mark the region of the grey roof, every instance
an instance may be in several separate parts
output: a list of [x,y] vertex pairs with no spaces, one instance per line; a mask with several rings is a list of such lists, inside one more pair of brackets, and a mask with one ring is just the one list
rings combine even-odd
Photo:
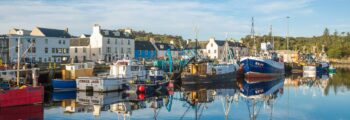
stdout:
[[90,43],[90,39],[88,38],[71,38],[70,42],[70,46],[88,46]]
[[38,27],[39,30],[47,37],[58,37],[67,38],[71,38],[71,36],[68,32],[64,30],[54,29],[48,28],[44,28]]
[[224,40],[215,40],[216,44],[220,45],[218,46],[222,46],[226,43],[225,42]]
[[[198,41],[198,47],[197,45],[198,49],[205,49],[207,44],[210,42],[208,41]],[[190,42],[187,48],[192,49],[194,49],[196,44],[195,43],[197,42]]]
[[135,41],[135,50],[156,50],[150,41]]
[[232,47],[245,47],[245,45],[239,42],[228,41],[228,45]]
[[166,43],[155,43],[155,45],[158,49],[159,50],[168,50],[169,49],[173,51],[177,50],[177,49],[174,45]]
[[103,37],[108,37],[123,38],[131,38],[131,39],[135,37],[133,35],[123,31],[124,30],[111,30],[101,29],[100,32],[101,33]]
[[86,37],[90,37],[92,35],[88,34],[82,34]]

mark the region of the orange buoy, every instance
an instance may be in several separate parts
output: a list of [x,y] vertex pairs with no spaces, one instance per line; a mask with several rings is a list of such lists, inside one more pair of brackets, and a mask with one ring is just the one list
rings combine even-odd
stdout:
[[143,92],[145,91],[145,86],[142,85],[138,87],[138,91]]
[[138,97],[140,100],[144,100],[145,96],[144,94],[139,94]]

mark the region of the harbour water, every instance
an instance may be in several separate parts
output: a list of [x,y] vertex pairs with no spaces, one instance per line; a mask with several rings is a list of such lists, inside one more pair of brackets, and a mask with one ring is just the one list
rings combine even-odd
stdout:
[[[337,69],[337,73],[333,75],[325,75],[314,78],[305,78],[301,75],[288,75],[284,78],[278,78],[277,82],[267,82],[261,85],[257,83],[250,83],[239,79],[233,82],[219,84],[183,85],[177,86],[172,96],[167,93],[163,93],[148,95],[139,95],[135,93],[124,93],[120,92],[106,93],[98,93],[72,92],[59,93],[45,92],[45,102],[43,105],[25,106],[4,109],[0,109],[0,119],[48,119],[52,120],[71,119],[125,119],[146,120],[150,119],[169,120],[185,120],[200,119],[204,120],[221,119],[253,119],[308,120],[350,119],[350,114],[348,114],[350,109],[350,69],[345,69]],[[247,88],[254,90],[250,93],[245,93]],[[265,89],[266,85],[271,87]],[[117,109],[118,107],[124,109]]]

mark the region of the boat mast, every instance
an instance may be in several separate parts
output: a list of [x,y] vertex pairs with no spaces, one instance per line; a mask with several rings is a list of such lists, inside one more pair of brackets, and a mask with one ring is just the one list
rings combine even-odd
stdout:
[[254,49],[254,56],[257,56],[256,43],[255,37],[254,24],[254,17],[252,17],[252,21],[251,32],[251,36],[254,42],[253,51]]
[[21,37],[19,37],[17,41],[17,79],[16,77],[17,86],[19,86],[19,75],[20,77],[19,73],[20,74],[19,70],[20,64],[20,43]]
[[274,38],[272,34],[272,25],[270,25],[270,36],[272,40],[272,50],[274,51],[275,50],[274,45]]

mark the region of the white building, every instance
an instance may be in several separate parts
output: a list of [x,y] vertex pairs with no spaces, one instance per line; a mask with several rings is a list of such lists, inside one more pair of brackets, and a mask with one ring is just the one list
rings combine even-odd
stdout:
[[207,55],[210,59],[221,59],[223,58],[223,54],[225,46],[223,45],[225,45],[225,41],[219,40],[215,40],[215,38],[210,38],[208,44],[206,45]]
[[50,62],[58,62],[58,63],[66,61],[69,59],[69,47],[70,39],[71,35],[68,33],[68,29],[63,30],[46,28],[36,27],[32,31],[20,29],[14,29],[10,30],[9,35],[9,49],[10,61],[14,62],[17,61],[17,45],[19,38],[21,44],[20,51],[21,59],[27,62],[40,62],[38,63],[45,62],[43,63]]
[[249,55],[248,48],[241,43],[240,42],[230,41],[219,40],[215,40],[215,38],[210,38],[209,41],[206,46],[206,52],[207,56],[211,59],[215,59],[222,60],[226,55],[228,53],[224,51],[228,48],[233,52],[236,58],[243,56],[247,56]]
[[124,57],[130,58],[134,58],[134,37],[132,34],[132,30],[130,29],[118,30],[111,30],[101,29],[101,27],[97,24],[96,23],[93,27],[93,31],[90,37],[90,48],[91,55],[89,59],[94,61],[101,60],[108,62],[115,60],[121,59]]
[[82,62],[91,60],[90,38],[72,38],[70,42],[70,57],[73,62]]

